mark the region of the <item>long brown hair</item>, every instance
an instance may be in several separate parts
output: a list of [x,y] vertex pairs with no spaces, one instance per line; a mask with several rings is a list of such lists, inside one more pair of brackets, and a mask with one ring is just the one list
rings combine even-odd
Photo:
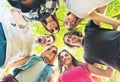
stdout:
[[[64,49],[64,51],[63,49],[60,53],[59,51],[58,58],[58,65],[60,72],[60,73],[64,72],[66,69],[67,68],[64,67],[62,62],[61,57],[61,53],[63,52],[65,52],[69,53],[70,57],[71,55],[72,60],[72,64],[75,66],[83,66],[83,63],[78,61],[70,52]],[[63,71],[62,68],[63,67],[65,68],[65,70]]]
[[[58,26],[57,25],[58,31],[59,33],[60,30],[59,23],[55,12],[52,16],[51,14],[51,16],[55,22],[56,22]],[[47,24],[47,23],[45,19],[41,21],[41,23],[47,31],[53,34],[50,30],[48,30],[47,26],[46,28]]]

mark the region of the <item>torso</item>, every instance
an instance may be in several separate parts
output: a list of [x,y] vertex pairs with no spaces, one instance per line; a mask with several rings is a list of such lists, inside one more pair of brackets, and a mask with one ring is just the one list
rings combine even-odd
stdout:
[[117,59],[118,57],[120,52],[119,48],[120,50],[119,46],[120,48],[120,32],[107,29],[103,29],[98,26],[94,26],[93,24],[88,24],[85,29],[85,35],[83,44],[84,50],[85,52],[84,57],[87,62],[92,64],[95,63],[102,63],[102,62],[109,65],[116,67],[116,64],[120,62],[116,61],[119,59]]
[[2,21],[1,19],[2,22],[4,33],[6,37],[7,42],[6,51],[6,59],[5,64],[8,64],[8,60],[10,62],[11,60],[11,62],[20,57],[24,57],[28,55],[31,55],[31,53],[33,46],[33,39],[31,29],[30,27],[26,27],[21,29],[17,27],[12,26],[11,23],[12,19],[11,21],[8,17],[9,20],[5,20],[7,19],[3,17]]
[[72,70],[67,71],[59,78],[60,82],[93,82],[91,78],[91,74],[86,70],[87,69],[80,66],[77,66],[71,69]]
[[74,13],[77,17],[81,18],[85,18],[86,17],[93,11],[98,8],[106,5],[112,1],[114,0],[66,0],[66,6],[70,12]]

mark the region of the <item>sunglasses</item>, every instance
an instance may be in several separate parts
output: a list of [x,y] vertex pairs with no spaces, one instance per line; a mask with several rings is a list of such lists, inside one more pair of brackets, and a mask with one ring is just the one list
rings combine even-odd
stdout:
[[50,48],[47,49],[49,52],[51,49],[52,53],[57,54],[57,51]]

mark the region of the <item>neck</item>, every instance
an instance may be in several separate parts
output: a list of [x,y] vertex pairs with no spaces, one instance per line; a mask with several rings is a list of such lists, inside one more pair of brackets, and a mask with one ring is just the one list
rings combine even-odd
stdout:
[[73,68],[75,66],[72,65],[66,66],[67,70],[66,68],[67,71]]

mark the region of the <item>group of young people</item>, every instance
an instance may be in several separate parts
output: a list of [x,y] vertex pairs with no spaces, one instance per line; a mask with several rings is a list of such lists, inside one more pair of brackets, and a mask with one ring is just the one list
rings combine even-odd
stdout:
[[[84,51],[84,58],[86,62],[87,63],[82,63],[77,60],[68,50],[63,50],[59,53],[57,53],[59,49],[55,46],[51,44],[55,42],[55,37],[56,36],[52,35],[57,33],[61,30],[60,29],[57,17],[56,16],[56,12],[59,6],[59,0],[8,0],[8,1],[13,8],[10,10],[12,19],[14,19],[14,25],[9,21],[3,21],[1,18],[0,23],[0,37],[1,35],[0,42],[0,54],[1,52],[0,59],[1,57],[0,63],[0,67],[5,66],[9,64],[12,70],[13,67],[13,74],[15,78],[16,78],[18,82],[53,82],[52,75],[53,71],[51,68],[53,65],[54,60],[58,57],[58,64],[60,72],[60,76],[58,77],[57,82],[98,82],[94,78],[93,80],[92,74],[96,75],[94,76],[111,77],[114,73],[114,69],[118,71],[120,71],[120,67],[119,63],[120,61],[119,50],[119,38],[120,21],[110,18],[104,15],[108,4],[114,0],[89,0],[85,1],[81,0],[64,0],[66,7],[69,11],[64,21],[65,28],[68,29],[68,32],[64,34],[63,40],[66,45],[70,47],[76,47],[78,48],[83,47]],[[31,28],[32,28],[27,21],[31,21],[34,20],[40,22],[45,28],[48,31],[53,34],[47,34],[42,35],[37,39],[36,39],[32,36],[32,32]],[[80,32],[74,29],[81,21],[86,18],[90,18],[90,20],[86,26],[85,27],[85,36]],[[42,46],[50,46],[46,50],[41,53],[40,52],[40,56],[36,54],[32,54],[32,51],[35,45],[33,44],[39,44]],[[105,29],[100,26],[101,23],[105,23],[109,24],[114,28],[112,29]],[[101,65],[99,64],[106,65],[107,69],[103,69],[95,65]],[[23,13],[27,13],[30,15],[25,16],[21,14]],[[100,82],[102,82],[100,78],[99,81]],[[35,75],[34,77],[33,79],[33,75]]]

